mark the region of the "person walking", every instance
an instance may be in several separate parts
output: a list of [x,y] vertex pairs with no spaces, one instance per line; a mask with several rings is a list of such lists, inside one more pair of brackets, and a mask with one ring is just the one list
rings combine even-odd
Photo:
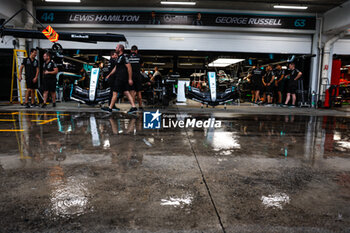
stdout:
[[133,98],[134,102],[135,102],[137,96],[139,107],[139,111],[143,111],[142,102],[142,92],[141,73],[141,68],[143,65],[142,57],[141,56],[138,52],[138,47],[134,44],[131,48],[131,53],[129,57],[129,60],[132,67],[132,76],[133,84],[130,88],[130,92]]
[[124,46],[121,44],[117,44],[116,50],[118,57],[116,61],[115,66],[109,75],[105,78],[108,80],[111,76],[115,74],[115,78],[112,88],[113,94],[111,102],[109,106],[101,108],[102,110],[112,114],[112,110],[115,105],[116,101],[117,101],[118,93],[123,93],[128,99],[131,104],[131,109],[127,112],[130,114],[136,113],[137,109],[134,102],[132,97],[129,91],[129,86],[133,86],[132,73],[132,68],[129,61],[128,57],[124,53]]

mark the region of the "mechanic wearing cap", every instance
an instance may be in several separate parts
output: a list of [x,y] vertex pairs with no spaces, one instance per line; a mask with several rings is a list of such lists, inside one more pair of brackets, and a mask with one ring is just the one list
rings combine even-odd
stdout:
[[26,58],[24,58],[20,67],[19,76],[18,78],[20,82],[22,80],[22,76],[23,68],[25,69],[25,77],[27,89],[25,95],[25,106],[26,108],[30,108],[30,106],[28,102],[29,98],[30,95],[31,97],[31,105],[35,107],[35,91],[38,87],[38,83],[39,67],[38,62],[35,58],[37,55],[37,50],[33,48],[30,51],[30,56]]
[[142,102],[142,89],[143,89],[141,81],[141,75],[140,71],[143,64],[142,58],[140,54],[138,54],[138,47],[134,44],[131,48],[131,53],[129,57],[129,60],[132,67],[132,74],[133,84],[129,89],[135,103],[136,95],[137,95],[139,106],[139,111],[143,111]]

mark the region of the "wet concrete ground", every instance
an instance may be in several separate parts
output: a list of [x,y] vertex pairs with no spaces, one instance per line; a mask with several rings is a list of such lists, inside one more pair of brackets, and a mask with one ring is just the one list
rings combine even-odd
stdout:
[[123,114],[107,115],[101,112],[54,112],[52,108],[45,112],[33,110],[30,111],[1,111],[0,119],[0,232],[197,232],[350,232],[350,118],[330,116],[274,115],[248,115],[223,112],[218,113],[193,111],[192,118],[205,120],[211,117],[222,121],[221,129],[173,128],[155,130],[143,129],[143,116],[133,117]]

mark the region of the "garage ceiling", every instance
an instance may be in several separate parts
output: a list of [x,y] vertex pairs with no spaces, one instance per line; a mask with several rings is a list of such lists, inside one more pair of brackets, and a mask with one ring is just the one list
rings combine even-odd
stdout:
[[[348,0],[280,0],[224,0],[220,1],[216,0],[195,0],[197,4],[188,8],[194,9],[198,8],[215,9],[243,10],[251,10],[274,11],[281,11],[273,8],[274,5],[279,4],[284,5],[288,4],[293,5],[305,5],[309,7],[306,11],[294,10],[287,10],[292,11],[314,13],[322,13],[339,6]],[[163,7],[160,3],[160,0],[146,0],[148,1],[141,0],[98,0],[100,1],[92,0],[81,0],[81,3],[78,3],[78,6],[82,6],[117,7],[152,7],[156,8]],[[65,6],[69,5],[73,6],[77,6],[77,3],[48,3],[43,0],[34,0],[34,6]],[[189,1],[187,0],[181,0],[184,1]]]

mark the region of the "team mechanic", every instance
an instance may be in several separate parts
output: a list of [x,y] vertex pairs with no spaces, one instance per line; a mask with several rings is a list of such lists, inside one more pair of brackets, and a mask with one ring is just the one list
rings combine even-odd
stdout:
[[113,82],[112,90],[113,92],[113,96],[110,104],[109,107],[102,107],[101,109],[104,111],[111,113],[114,106],[117,100],[118,93],[124,93],[124,94],[128,99],[132,106],[128,112],[130,114],[131,114],[137,111],[137,108],[136,108],[132,97],[129,91],[129,85],[131,86],[133,85],[132,74],[132,68],[129,61],[128,57],[124,54],[124,46],[120,44],[118,44],[116,48],[118,55],[117,62],[116,60],[115,66],[109,75],[107,75],[106,79],[108,80],[111,76],[115,74],[115,79]]
[[20,81],[22,80],[22,76],[23,68],[25,69],[25,78],[27,89],[25,95],[25,108],[30,108],[30,106],[28,102],[29,98],[30,95],[31,97],[31,105],[35,107],[35,91],[38,87],[38,79],[39,69],[38,62],[35,58],[37,55],[37,50],[33,48],[33,49],[30,50],[30,56],[26,58],[24,58],[20,67],[20,70],[18,80]]
[[[262,79],[263,84],[265,88],[265,95],[267,98],[267,102],[268,104],[272,104],[274,92],[274,87],[273,83],[275,80],[275,75],[273,72],[272,66],[270,65],[268,65],[266,69],[266,73]],[[266,98],[264,98],[265,103],[266,102]]]
[[284,91],[285,85],[285,80],[284,78],[285,74],[284,69],[283,71],[281,64],[277,65],[274,71],[275,77],[275,85],[277,89],[278,95],[278,104],[282,104],[282,95]]
[[[118,55],[117,51],[115,51],[111,53],[111,57],[108,66],[108,74],[110,74],[114,68],[118,57]],[[111,89],[110,95],[109,97],[108,106],[109,104],[110,106],[113,95],[113,91],[112,91],[115,79],[115,75],[114,73],[107,81],[108,85]],[[121,110],[114,105],[112,109],[114,111],[119,111]]]
[[43,70],[44,77],[43,78],[44,101],[42,105],[42,108],[46,108],[48,95],[49,91],[51,95],[53,107],[56,107],[56,81],[57,83],[56,74],[58,73],[58,69],[56,64],[55,63],[51,58],[52,58],[50,53],[46,52],[43,56],[44,59]]
[[285,103],[287,106],[290,100],[290,96],[292,95],[292,103],[291,107],[295,107],[296,101],[296,92],[298,88],[298,81],[301,76],[302,76],[302,72],[295,68],[295,63],[290,63],[289,65],[290,73],[287,78],[288,80],[287,91],[287,95]]
[[135,103],[136,98],[136,94],[137,96],[139,107],[139,111],[143,111],[142,102],[142,91],[143,89],[141,81],[141,74],[140,72],[143,65],[143,61],[141,56],[138,52],[138,47],[134,44],[131,48],[131,53],[129,57],[129,60],[132,67],[132,76],[133,84],[130,88],[130,93],[133,98],[133,99]]
[[262,93],[264,89],[263,86],[262,79],[264,75],[264,71],[261,69],[259,64],[257,65],[256,65],[248,76],[249,79],[251,79],[252,87],[253,92],[254,90],[254,103],[256,104],[260,103],[257,101],[260,101],[260,93]]

